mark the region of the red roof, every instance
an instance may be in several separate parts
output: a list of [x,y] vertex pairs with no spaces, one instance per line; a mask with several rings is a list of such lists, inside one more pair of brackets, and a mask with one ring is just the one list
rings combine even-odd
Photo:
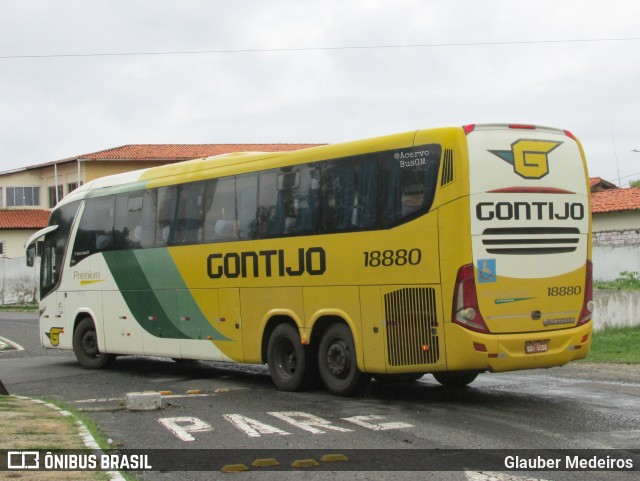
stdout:
[[0,212],[0,229],[40,229],[46,227],[51,212],[47,210],[34,209],[10,210],[2,209]]
[[91,161],[102,160],[187,160],[235,152],[278,152],[299,150],[324,144],[131,144],[69,158],[62,160],[87,160]]
[[617,189],[618,187],[614,184],[599,177],[590,178],[590,188],[592,192],[596,192],[608,189]]
[[132,144],[79,156],[73,159],[92,160],[157,160],[192,159],[217,155],[234,152],[243,152],[247,151],[256,152],[274,152],[298,150],[316,146],[321,144]]
[[640,210],[640,187],[635,188],[617,189],[611,189],[592,193],[592,213],[620,212],[621,211]]
[[121,146],[109,149],[30,166],[9,172],[34,170],[58,164],[80,161],[125,161],[129,160],[148,161],[163,161],[174,162],[237,152],[279,152],[292,151],[319,146],[327,144],[296,143],[270,143],[266,144],[134,144]]

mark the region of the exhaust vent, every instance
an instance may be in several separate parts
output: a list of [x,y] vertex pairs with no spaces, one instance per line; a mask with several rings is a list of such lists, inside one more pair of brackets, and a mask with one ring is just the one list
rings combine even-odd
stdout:
[[443,167],[441,181],[441,186],[445,186],[454,180],[454,172],[453,149],[445,149],[443,159]]
[[389,365],[394,366],[431,364],[437,362],[439,357],[439,341],[437,333],[436,297],[435,288],[404,288],[384,295],[385,309],[388,359]]
[[579,228],[555,227],[534,228],[491,228],[483,230],[482,242],[487,253],[509,255],[538,255],[575,252],[580,242],[580,233]]

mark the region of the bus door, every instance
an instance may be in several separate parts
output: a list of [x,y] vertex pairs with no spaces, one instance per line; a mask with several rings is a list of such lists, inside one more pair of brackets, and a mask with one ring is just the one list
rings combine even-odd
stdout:
[[107,352],[122,354],[140,354],[143,350],[143,343],[142,328],[130,310],[120,291],[103,291],[103,324],[105,343]]
[[203,289],[185,289],[177,291],[178,319],[179,330],[186,336],[180,342],[180,349],[181,357],[185,359],[205,359],[225,361],[242,359],[241,334],[239,320],[239,298],[238,289],[223,289],[219,290]]

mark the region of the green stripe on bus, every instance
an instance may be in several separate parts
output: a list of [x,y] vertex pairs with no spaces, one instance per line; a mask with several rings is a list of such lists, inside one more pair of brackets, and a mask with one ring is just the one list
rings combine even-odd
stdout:
[[[189,292],[166,249],[159,249],[111,251],[104,253],[104,257],[118,287],[129,309],[139,324],[149,333],[158,337],[180,339],[206,339],[210,336],[212,340],[228,340],[228,338],[215,329],[204,316]],[[176,289],[180,289],[180,304],[190,314],[189,335],[178,328],[177,296]]]
[[89,190],[86,194],[85,198],[89,198],[102,197],[108,195],[114,195],[122,193],[145,190],[147,185],[148,185],[148,181],[137,181],[119,185],[117,185]]

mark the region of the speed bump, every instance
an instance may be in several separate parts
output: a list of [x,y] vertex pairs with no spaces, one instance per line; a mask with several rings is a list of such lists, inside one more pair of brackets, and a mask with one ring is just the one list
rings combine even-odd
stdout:
[[302,459],[298,460],[294,460],[291,464],[292,467],[297,468],[306,468],[315,467],[320,465],[316,460],[312,459]]
[[324,462],[344,462],[348,461],[348,457],[342,454],[334,453],[336,454],[326,454],[321,457],[321,461]]
[[266,467],[277,466],[281,464],[276,460],[277,459],[272,458],[263,458],[259,459],[256,459],[250,464],[254,467]]
[[221,471],[226,473],[235,472],[242,472],[250,470],[248,469],[250,468],[243,464],[232,464],[230,465],[226,465],[222,467]]

